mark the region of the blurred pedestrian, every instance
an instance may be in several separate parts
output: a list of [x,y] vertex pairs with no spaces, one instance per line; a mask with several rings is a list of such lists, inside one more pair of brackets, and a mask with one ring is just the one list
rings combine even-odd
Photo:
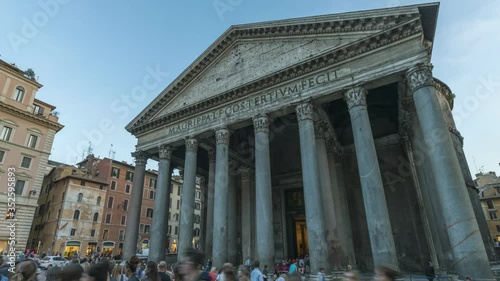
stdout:
[[116,281],[128,281],[128,277],[125,274],[124,268],[119,264],[115,264],[114,268],[113,266],[111,277]]
[[87,273],[84,273],[83,276],[84,281],[109,281],[110,277],[109,276],[109,267],[107,263],[98,263],[90,266]]
[[222,268],[225,278],[226,281],[236,281],[236,278],[234,270],[234,266],[230,263],[225,263]]
[[161,281],[172,281],[172,280],[169,274],[166,273],[167,269],[167,263],[164,261],[160,261],[158,264],[158,274],[160,278]]
[[17,265],[15,271],[15,275],[11,277],[11,279],[9,280],[16,281],[31,281],[36,280],[36,276],[37,266],[34,261],[25,261],[18,264]]
[[61,268],[57,266],[55,266],[48,269],[47,268],[46,275],[46,281],[58,281],[60,277],[60,274]]
[[241,265],[238,270],[238,280],[241,281],[250,281],[250,273],[247,266],[245,265]]
[[152,261],[148,261],[146,267],[145,273],[145,277],[141,280],[146,281],[160,281],[160,278],[158,274],[158,266],[156,262]]
[[251,281],[264,281],[262,272],[261,272],[259,268],[260,266],[260,262],[257,260],[256,260],[253,265],[254,268],[252,272],[251,273]]
[[192,249],[188,249],[185,253],[185,257],[182,264],[180,268],[180,273],[185,280],[201,280],[210,281],[209,273],[205,271],[201,271],[201,266],[203,262],[204,258],[204,254],[198,250]]
[[60,271],[59,276],[61,281],[77,281],[81,278],[83,273],[83,269],[80,265],[73,263],[67,265]]
[[379,266],[375,268],[375,279],[378,281],[395,281],[398,277],[399,279],[400,275],[399,271],[394,268],[390,266]]
[[131,260],[130,261],[125,263],[125,273],[128,278],[128,281],[139,281],[139,280],[136,275],[137,265],[136,261],[131,258]]
[[425,269],[424,267],[424,272],[426,276],[429,281],[433,281],[435,277],[435,271],[433,265],[431,261],[428,261],[426,264]]
[[348,270],[347,272],[343,273],[343,281],[360,281],[360,275],[358,271]]

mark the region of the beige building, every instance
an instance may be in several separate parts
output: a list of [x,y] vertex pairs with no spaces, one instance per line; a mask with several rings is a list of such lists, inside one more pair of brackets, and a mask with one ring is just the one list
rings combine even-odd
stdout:
[[[172,176],[170,192],[169,217],[167,231],[167,238],[169,243],[168,250],[172,253],[176,253],[178,244],[179,233],[180,208],[182,201],[182,185],[183,183],[182,176]],[[194,221],[193,234],[193,248],[200,248],[200,244],[202,213],[202,194],[200,186],[201,179],[197,178],[196,184],[195,199]]]
[[491,172],[485,173],[481,172],[476,175],[475,182],[480,192],[479,195],[481,203],[487,223],[492,239],[496,242],[500,242],[500,213],[498,212],[500,208],[500,177],[497,177],[496,172]]
[[104,208],[107,182],[92,176],[84,170],[69,165],[60,165],[52,170],[45,178],[36,214],[33,223],[33,229],[30,234],[29,240],[31,249],[35,249],[41,253],[53,254],[60,253],[67,257],[71,257],[76,254],[80,256],[91,254],[97,251],[99,235],[101,228],[101,218]]
[[[54,111],[55,107],[36,98],[36,94],[42,85],[14,65],[0,60],[0,213],[5,214],[7,219],[15,218],[15,229],[16,251],[22,251],[26,249],[28,236],[43,180],[48,160],[52,147],[55,134],[64,127],[59,123],[57,115]],[[10,235],[7,228],[3,226],[0,230],[0,252],[5,251]],[[8,197],[8,185],[15,177],[15,193]],[[7,203],[15,201],[15,210],[7,210]]]

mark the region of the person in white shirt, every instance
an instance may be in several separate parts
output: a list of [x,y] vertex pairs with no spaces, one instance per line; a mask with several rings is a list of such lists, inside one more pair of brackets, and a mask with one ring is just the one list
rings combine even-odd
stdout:
[[257,259],[254,263],[253,267],[254,267],[253,271],[251,273],[251,281],[264,281],[263,275],[261,271],[259,270],[260,264],[260,263]]

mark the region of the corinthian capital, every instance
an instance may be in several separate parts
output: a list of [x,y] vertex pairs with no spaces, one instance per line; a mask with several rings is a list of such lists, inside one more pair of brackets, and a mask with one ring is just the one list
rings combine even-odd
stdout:
[[265,116],[267,115],[261,114],[263,115],[258,115],[253,118],[254,128],[256,134],[260,132],[268,133],[269,131],[269,124],[270,122],[269,117]]
[[410,69],[406,72],[406,81],[408,85],[411,92],[412,93],[420,88],[424,86],[434,85],[434,80],[432,74],[432,70],[433,66],[429,63],[419,64],[414,67]]
[[226,128],[220,128],[215,131],[216,144],[224,144],[228,145],[229,144],[230,134],[230,130]]
[[137,165],[145,165],[147,161],[148,157],[148,154],[145,152],[141,150],[138,150],[132,153],[132,157],[136,158],[135,159],[136,166]]
[[186,151],[197,151],[198,147],[198,140],[195,138],[186,138],[185,141]]
[[354,107],[359,106],[366,106],[366,97],[368,93],[368,91],[363,87],[356,87],[350,89],[346,92],[344,94],[344,99],[346,102],[349,110]]
[[159,146],[159,159],[165,159],[170,160],[173,149],[170,145],[166,144],[163,144]]
[[314,114],[313,105],[309,102],[305,102],[296,106],[296,112],[298,120],[307,120],[305,119],[313,120],[314,116]]

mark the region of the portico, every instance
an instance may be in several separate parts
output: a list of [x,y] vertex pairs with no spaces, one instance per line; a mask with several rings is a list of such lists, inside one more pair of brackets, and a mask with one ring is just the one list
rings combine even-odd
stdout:
[[[191,243],[193,189],[195,176],[204,176],[207,181],[207,232],[203,234],[205,249],[216,267],[228,262],[240,265],[248,255],[272,269],[277,261],[309,254],[311,263],[311,271],[314,275],[322,268],[333,270],[353,266],[388,264],[410,271],[431,259],[442,270],[478,278],[492,278],[486,253],[477,222],[469,219],[475,215],[465,184],[464,173],[457,157],[440,102],[444,100],[450,111],[452,107],[451,92],[442,91],[442,82],[433,78],[430,64],[438,4],[421,5],[269,22],[231,27],[126,127],[138,140],[136,155],[162,161],[162,167],[181,166],[185,177],[181,215],[180,245],[186,249]],[[448,157],[424,156],[430,168],[412,158],[414,150],[403,145],[404,141],[420,142],[422,138],[435,138],[435,143],[424,143],[426,149],[433,149]],[[461,214],[452,212],[451,202],[464,207]],[[444,233],[434,218],[438,212],[446,228]],[[158,173],[167,180],[171,168],[161,168]],[[455,180],[442,180],[439,171],[446,165],[446,178]],[[168,165],[162,151],[166,146],[170,150]],[[431,129],[441,130],[442,138],[429,134]],[[133,254],[126,246],[125,258]],[[185,249],[178,249],[180,259]],[[421,129],[410,124],[417,121]],[[467,265],[461,263],[466,254]],[[452,187],[461,192],[449,192]]]

